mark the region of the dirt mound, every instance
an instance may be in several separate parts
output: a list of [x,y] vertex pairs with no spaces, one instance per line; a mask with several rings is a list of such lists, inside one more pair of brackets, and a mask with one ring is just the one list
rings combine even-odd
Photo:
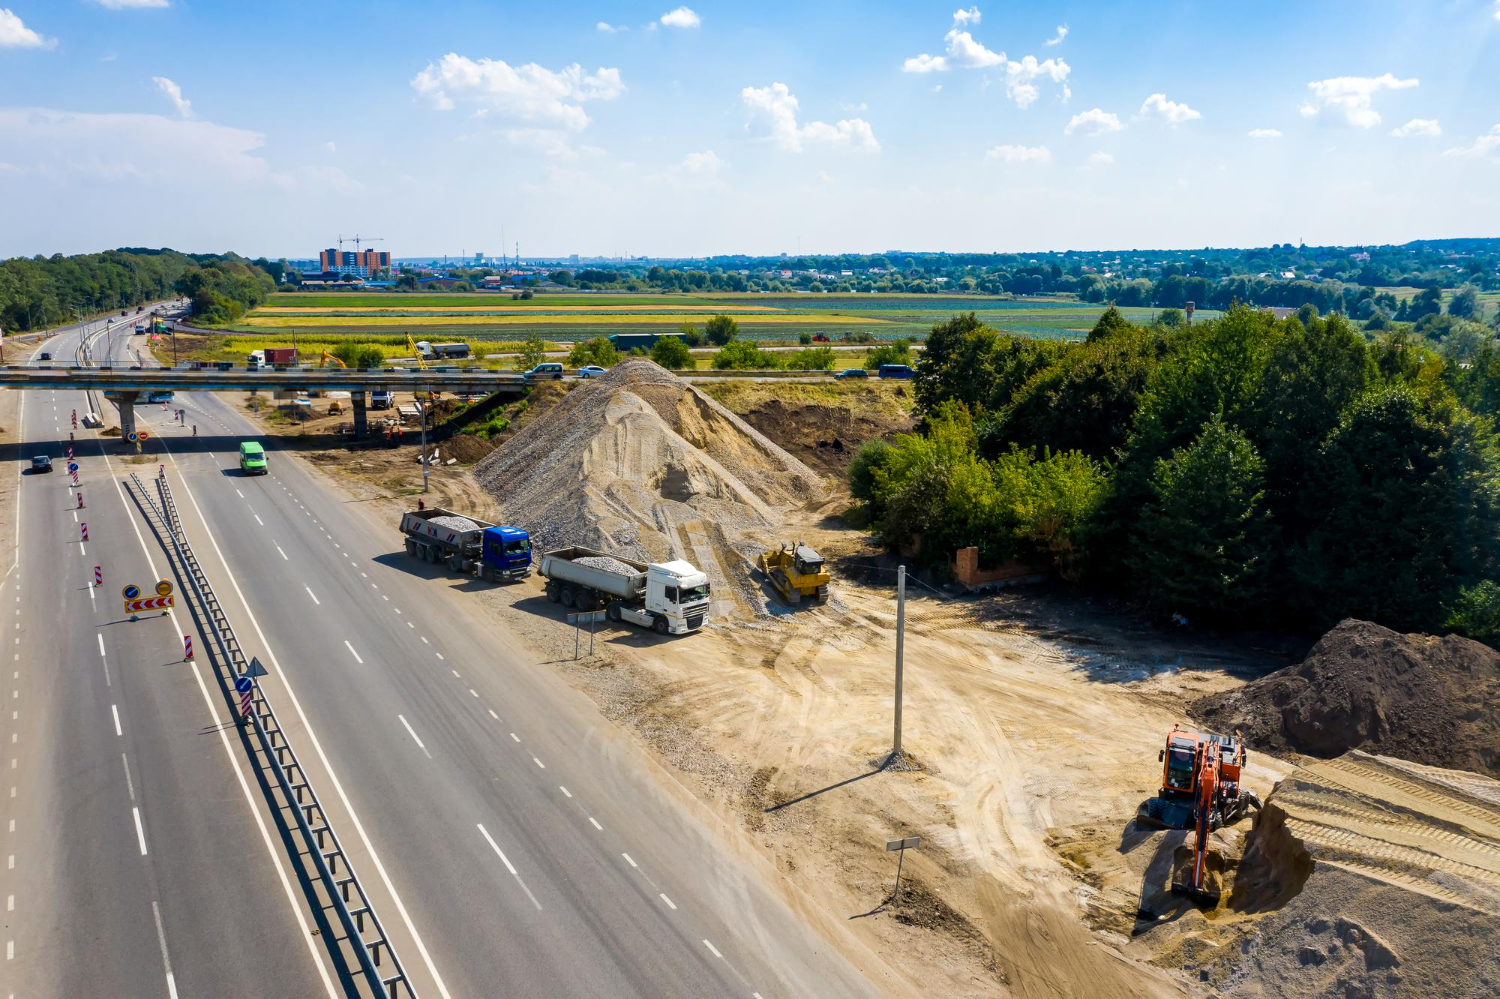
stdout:
[[1188,710],[1215,731],[1243,730],[1248,746],[1327,757],[1362,748],[1421,763],[1500,776],[1500,720],[1492,710],[1500,695],[1500,654],[1485,645],[1455,636],[1443,637],[1398,633],[1368,622],[1346,619],[1320,639],[1301,663],[1272,673],[1241,688],[1195,700]]
[[651,361],[627,360],[598,379],[579,386],[475,467],[476,479],[499,502],[505,521],[527,529],[539,549],[581,544],[651,560],[684,557],[707,573],[716,590],[716,612],[764,610],[763,589],[749,573],[750,557],[777,537],[786,512],[820,496],[820,481],[812,471],[732,413]]

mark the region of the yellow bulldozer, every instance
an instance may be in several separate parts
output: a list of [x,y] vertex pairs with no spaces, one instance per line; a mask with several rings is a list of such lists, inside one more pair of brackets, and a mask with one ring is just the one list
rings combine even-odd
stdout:
[[783,545],[776,549],[769,549],[759,556],[758,565],[787,603],[796,606],[805,598],[814,597],[819,605],[826,603],[831,579],[822,556],[812,548],[799,542],[794,545]]

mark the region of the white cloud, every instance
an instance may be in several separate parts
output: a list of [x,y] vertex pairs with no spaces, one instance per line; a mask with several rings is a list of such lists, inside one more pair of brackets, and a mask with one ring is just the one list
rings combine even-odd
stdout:
[[1392,130],[1391,134],[1398,138],[1425,137],[1436,137],[1441,135],[1441,128],[1437,120],[1423,119],[1412,119],[1405,124]]
[[1486,133],[1476,138],[1472,145],[1465,147],[1457,147],[1446,150],[1444,155],[1452,157],[1475,158],[1485,157],[1493,153],[1500,154],[1500,124],[1496,124]]
[[601,21],[596,23],[596,30],[603,33],[614,34],[629,31],[628,26],[620,25],[612,25],[607,22]]
[[0,8],[0,48],[10,47],[21,48],[41,48],[50,49],[56,46],[56,39],[44,39],[40,34],[26,26],[20,17],[7,8]]
[[1100,168],[1110,166],[1115,162],[1112,154],[1100,151],[1090,155],[1086,165],[1090,168]]
[[1185,104],[1168,100],[1162,93],[1154,93],[1146,99],[1138,113],[1140,117],[1159,117],[1173,125],[1201,118],[1201,114]]
[[573,146],[569,132],[564,129],[525,127],[501,129],[501,134],[509,142],[516,146],[528,148],[548,157],[569,161],[578,159],[581,154],[596,154],[602,151],[596,146]]
[[590,119],[580,104],[592,100],[613,100],[626,90],[618,69],[602,67],[587,74],[577,62],[554,72],[534,63],[514,67],[501,60],[482,59],[474,60],[451,52],[416,75],[410,83],[414,90],[439,110],[452,110],[458,100],[521,121],[556,125],[577,132],[586,127]]
[[662,26],[685,29],[698,28],[701,24],[701,18],[691,9],[685,6],[680,6],[661,16],[659,21]]
[[1028,147],[1021,145],[1004,144],[993,147],[986,152],[984,158],[986,162],[1023,163],[1047,163],[1051,161],[1051,151],[1045,146]]
[[1027,55],[1019,62],[1007,61],[1006,93],[1024,110],[1039,97],[1039,90],[1032,81],[1044,77],[1063,85],[1064,100],[1072,96],[1066,82],[1071,70],[1068,64],[1062,60],[1050,58],[1040,62],[1033,56]]
[[1381,116],[1372,106],[1373,95],[1383,90],[1400,90],[1418,87],[1419,79],[1399,79],[1388,72],[1378,77],[1341,77],[1311,82],[1307,85],[1311,93],[1309,100],[1300,106],[1299,111],[1307,117],[1341,118],[1351,126],[1368,129],[1381,123]]
[[1495,0],[1495,5],[1494,18],[1496,21],[1500,21],[1500,0]]
[[949,67],[945,58],[941,56],[934,56],[924,53],[917,56],[906,59],[903,64],[903,72],[914,73],[921,73],[946,71]]
[[181,118],[192,118],[191,102],[183,96],[180,86],[169,78],[154,76],[153,81],[161,92],[172,104]]
[[789,152],[800,152],[804,142],[875,152],[880,148],[868,123],[860,118],[845,119],[833,124],[815,120],[799,126],[797,119],[799,102],[784,83],[774,83],[766,87],[746,87],[740,92],[748,120],[745,128],[754,134],[768,139]]
[[981,13],[977,7],[972,6],[966,9],[962,9],[955,11],[953,18],[955,25],[970,24],[979,24],[981,20]]
[[[205,172],[227,182],[270,181],[276,179],[265,160],[254,154],[264,143],[264,136],[256,132],[204,122],[144,114],[98,114],[35,108],[4,108],[0,110],[0,148],[26,150],[28,170],[34,174],[58,177],[81,176],[110,180],[129,178],[166,181]],[[160,155],[162,149],[172,149],[172,156]]]
[[1282,137],[1282,132],[1277,129],[1271,128],[1257,128],[1251,130],[1247,133],[1249,137],[1257,139],[1272,139]]
[[1068,34],[1069,30],[1068,26],[1065,24],[1057,27],[1055,37],[1046,41],[1044,44],[1050,47],[1061,44]]
[[166,8],[170,6],[170,0],[94,0],[100,5],[111,10],[130,9],[155,8],[155,9]]
[[693,176],[708,179],[717,179],[720,171],[727,168],[728,164],[711,150],[706,150],[699,152],[693,152],[684,157],[679,166],[683,173]]
[[1124,127],[1116,114],[1105,112],[1098,107],[1073,116],[1065,128],[1065,133],[1070,134],[1081,129],[1086,130],[1086,134],[1095,135],[1121,131]]
[[335,142],[331,141],[325,142],[325,147],[330,154],[336,154],[337,150]]
[[1006,58],[1004,53],[994,52],[975,40],[970,32],[954,27],[945,36],[947,47],[947,60],[950,64],[967,68],[988,68],[1004,63]]

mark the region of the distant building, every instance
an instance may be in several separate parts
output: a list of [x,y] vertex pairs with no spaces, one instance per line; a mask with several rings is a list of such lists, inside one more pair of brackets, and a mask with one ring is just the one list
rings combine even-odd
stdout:
[[368,250],[358,251],[344,251],[331,248],[320,252],[318,264],[320,270],[326,273],[334,272],[346,275],[366,277],[375,272],[389,270],[392,264],[391,253],[387,251]]

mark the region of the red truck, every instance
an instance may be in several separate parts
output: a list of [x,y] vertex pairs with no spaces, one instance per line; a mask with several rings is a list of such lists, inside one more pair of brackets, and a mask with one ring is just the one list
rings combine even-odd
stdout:
[[265,363],[271,365],[296,364],[298,352],[296,348],[282,347],[280,348],[268,348],[264,349]]

